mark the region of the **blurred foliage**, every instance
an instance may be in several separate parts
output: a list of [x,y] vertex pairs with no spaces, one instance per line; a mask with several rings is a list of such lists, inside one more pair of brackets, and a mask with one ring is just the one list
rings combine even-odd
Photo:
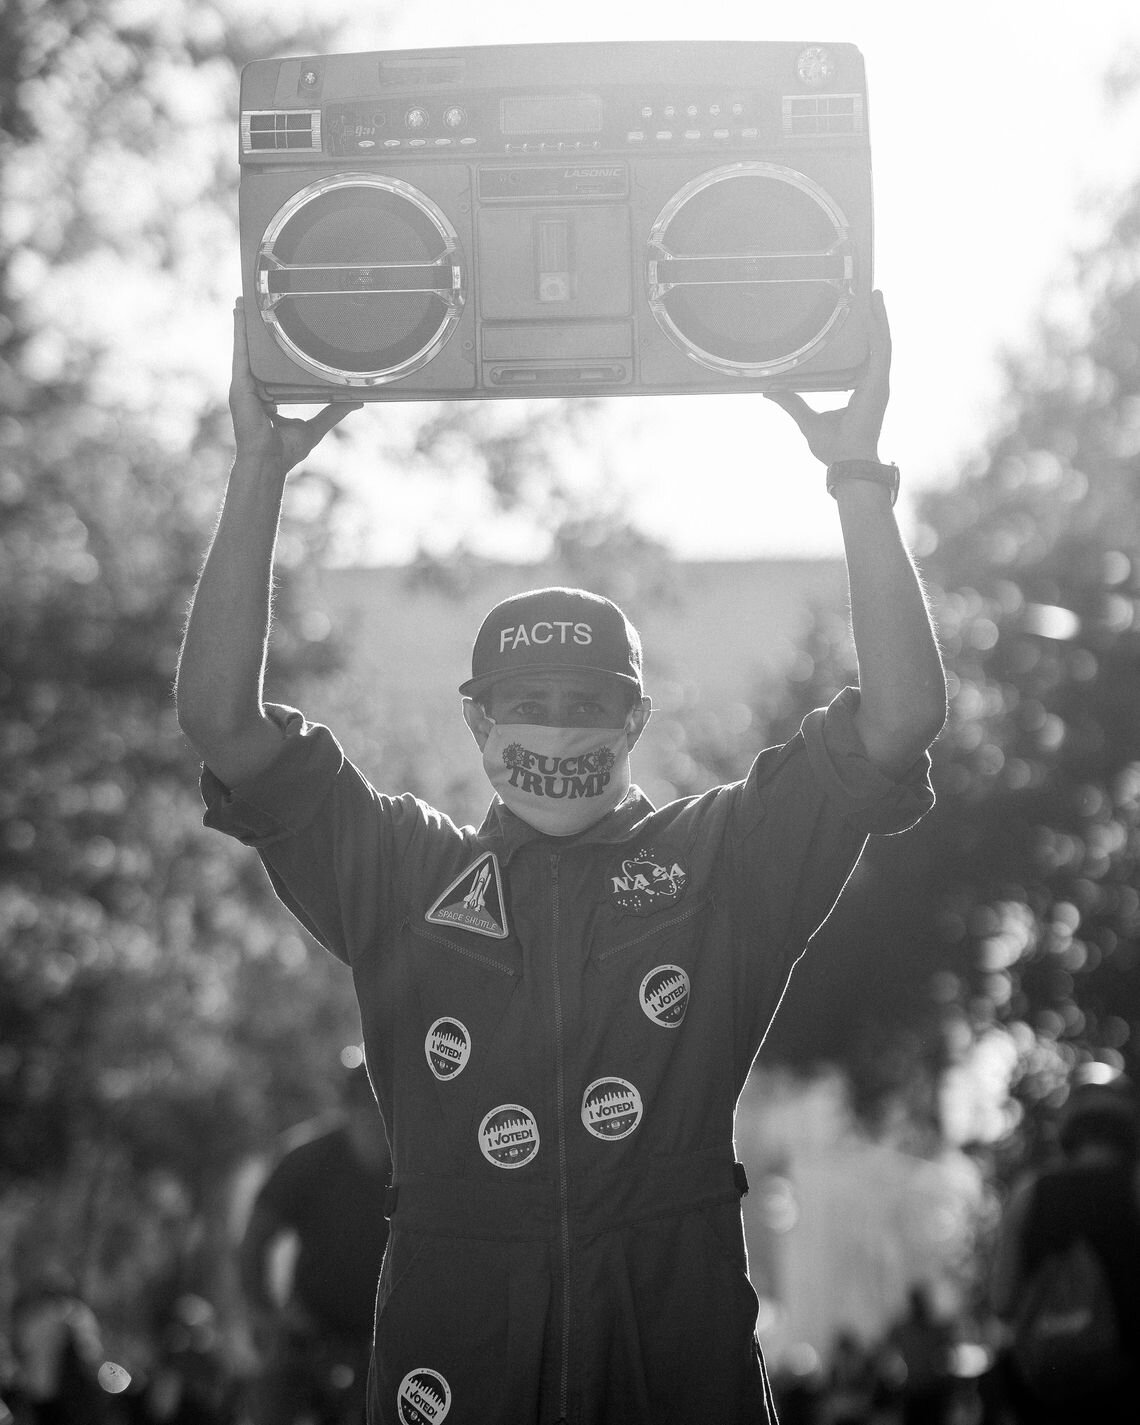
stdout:
[[[917,1121],[961,1144],[995,1145],[1010,1162],[1031,1149],[1074,1078],[1140,1073],[1140,508],[1140,184],[1120,198],[1099,243],[1077,257],[1026,355],[1005,358],[1004,419],[988,445],[952,483],[923,497],[916,543],[950,671],[951,717],[933,753],[938,808],[910,835],[872,842],[844,897],[797,972],[762,1057],[802,1067],[836,1060],[850,1069],[859,1110],[871,1115],[905,1101]],[[782,697],[758,699],[752,722],[691,729],[673,778],[687,791],[742,772],[758,747],[789,736],[804,713],[856,677],[851,643],[839,618],[818,614]]]
[[[334,1102],[338,1050],[360,1034],[349,974],[303,936],[272,898],[256,857],[202,828],[195,765],[175,723],[170,693],[181,627],[233,451],[218,379],[229,353],[199,369],[208,312],[228,309],[237,254],[235,137],[239,66],[257,56],[337,47],[321,20],[300,31],[272,7],[204,0],[11,0],[0,12],[0,885],[0,1308],[50,1262],[64,1263],[93,1297],[112,1333],[136,1338],[164,1285],[214,1292],[223,1268],[233,1172],[285,1128]],[[501,512],[528,508],[536,525],[587,556],[597,547],[589,513],[549,471],[591,409],[529,402],[496,421],[477,405],[421,408],[410,455],[450,474],[477,472]],[[329,680],[339,665],[334,632],[307,608],[310,573],[325,558],[342,494],[316,461],[292,481],[280,541],[269,695],[302,700],[307,679]],[[424,555],[411,577],[440,577],[445,563]]]
[[1032,355],[1007,361],[1007,426],[953,489],[927,499],[921,539],[952,676],[952,717],[939,749],[937,781],[944,808],[935,822],[937,875],[925,937],[938,946],[947,968],[936,983],[956,1043],[967,1047],[999,1025],[1013,1039],[1018,1097],[1026,1106],[1058,1101],[1073,1073],[1092,1063],[1136,1074],[1140,1049],[1140,718],[1140,510],[1136,501],[1140,429],[1140,190],[1138,185],[1122,201],[1103,242],[1074,264],[1077,320],[1047,324]]
[[[181,627],[231,452],[225,410],[196,394],[192,421],[178,425],[115,382],[141,356],[116,344],[112,307],[99,327],[99,284],[117,263],[177,306],[231,230],[233,176],[218,157],[232,149],[235,66],[278,37],[264,23],[239,25],[213,5],[16,2],[2,12],[4,222],[0,234],[0,1146],[0,1301],[52,1262],[63,1263],[93,1295],[113,1331],[138,1331],[149,1299],[140,1286],[188,1270],[187,1246],[237,1163],[287,1125],[333,1099],[337,1051],[360,1033],[346,975],[283,918],[255,861],[202,828],[195,767],[174,721],[170,692]],[[306,516],[285,526],[275,662],[293,680],[329,669],[336,653],[327,637],[312,637],[298,608],[293,570],[319,557],[333,490],[312,478],[300,501]],[[201,95],[202,144],[184,164],[185,101]]]
[[[603,398],[424,403],[409,440],[392,421],[374,422],[367,431],[370,448],[380,447],[380,459],[410,481],[442,477],[457,492],[476,482],[487,498],[472,537],[442,551],[423,535],[409,564],[410,584],[461,596],[471,591],[498,558],[478,551],[479,539],[490,529],[526,559],[560,567],[565,573],[617,599],[668,591],[666,571],[670,558],[663,543],[639,530],[629,517],[626,476],[614,466],[600,439],[607,403]],[[372,563],[367,549],[359,556],[348,540],[349,563]],[[584,448],[590,451],[589,461],[579,459]]]

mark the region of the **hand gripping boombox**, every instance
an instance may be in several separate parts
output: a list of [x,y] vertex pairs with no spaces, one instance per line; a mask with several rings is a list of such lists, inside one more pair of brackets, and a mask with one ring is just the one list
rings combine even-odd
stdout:
[[862,57],[854,45],[770,42],[626,42],[512,46],[349,54],[253,62],[241,81],[240,222],[245,310],[253,373],[263,395],[277,402],[495,398],[580,395],[847,389],[865,357],[872,260],[872,198],[866,86]]

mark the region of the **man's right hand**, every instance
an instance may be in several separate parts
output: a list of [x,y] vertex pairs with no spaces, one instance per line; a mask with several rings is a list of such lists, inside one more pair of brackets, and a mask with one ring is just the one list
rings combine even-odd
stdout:
[[361,402],[330,404],[307,421],[279,416],[274,405],[259,396],[250,368],[243,304],[241,297],[235,304],[233,358],[229,402],[234,432],[237,458],[271,462],[284,475],[305,459],[327,433],[351,412],[361,408]]

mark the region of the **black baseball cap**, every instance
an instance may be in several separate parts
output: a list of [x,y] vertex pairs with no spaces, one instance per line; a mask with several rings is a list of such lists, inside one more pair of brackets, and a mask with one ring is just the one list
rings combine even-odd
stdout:
[[549,587],[515,595],[497,604],[485,617],[472,648],[472,677],[460,685],[460,693],[474,697],[504,678],[522,673],[579,670],[611,675],[632,686],[640,694],[642,686],[642,650],[640,636],[620,608],[610,600],[581,588]]

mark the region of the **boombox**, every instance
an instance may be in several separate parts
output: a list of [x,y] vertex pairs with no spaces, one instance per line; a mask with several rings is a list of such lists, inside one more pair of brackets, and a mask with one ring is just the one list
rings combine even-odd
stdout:
[[360,53],[253,62],[242,71],[239,198],[245,318],[253,373],[261,394],[277,403],[831,389],[849,389],[866,354],[872,258],[872,204],[867,96],[862,56],[852,44],[638,41]]

